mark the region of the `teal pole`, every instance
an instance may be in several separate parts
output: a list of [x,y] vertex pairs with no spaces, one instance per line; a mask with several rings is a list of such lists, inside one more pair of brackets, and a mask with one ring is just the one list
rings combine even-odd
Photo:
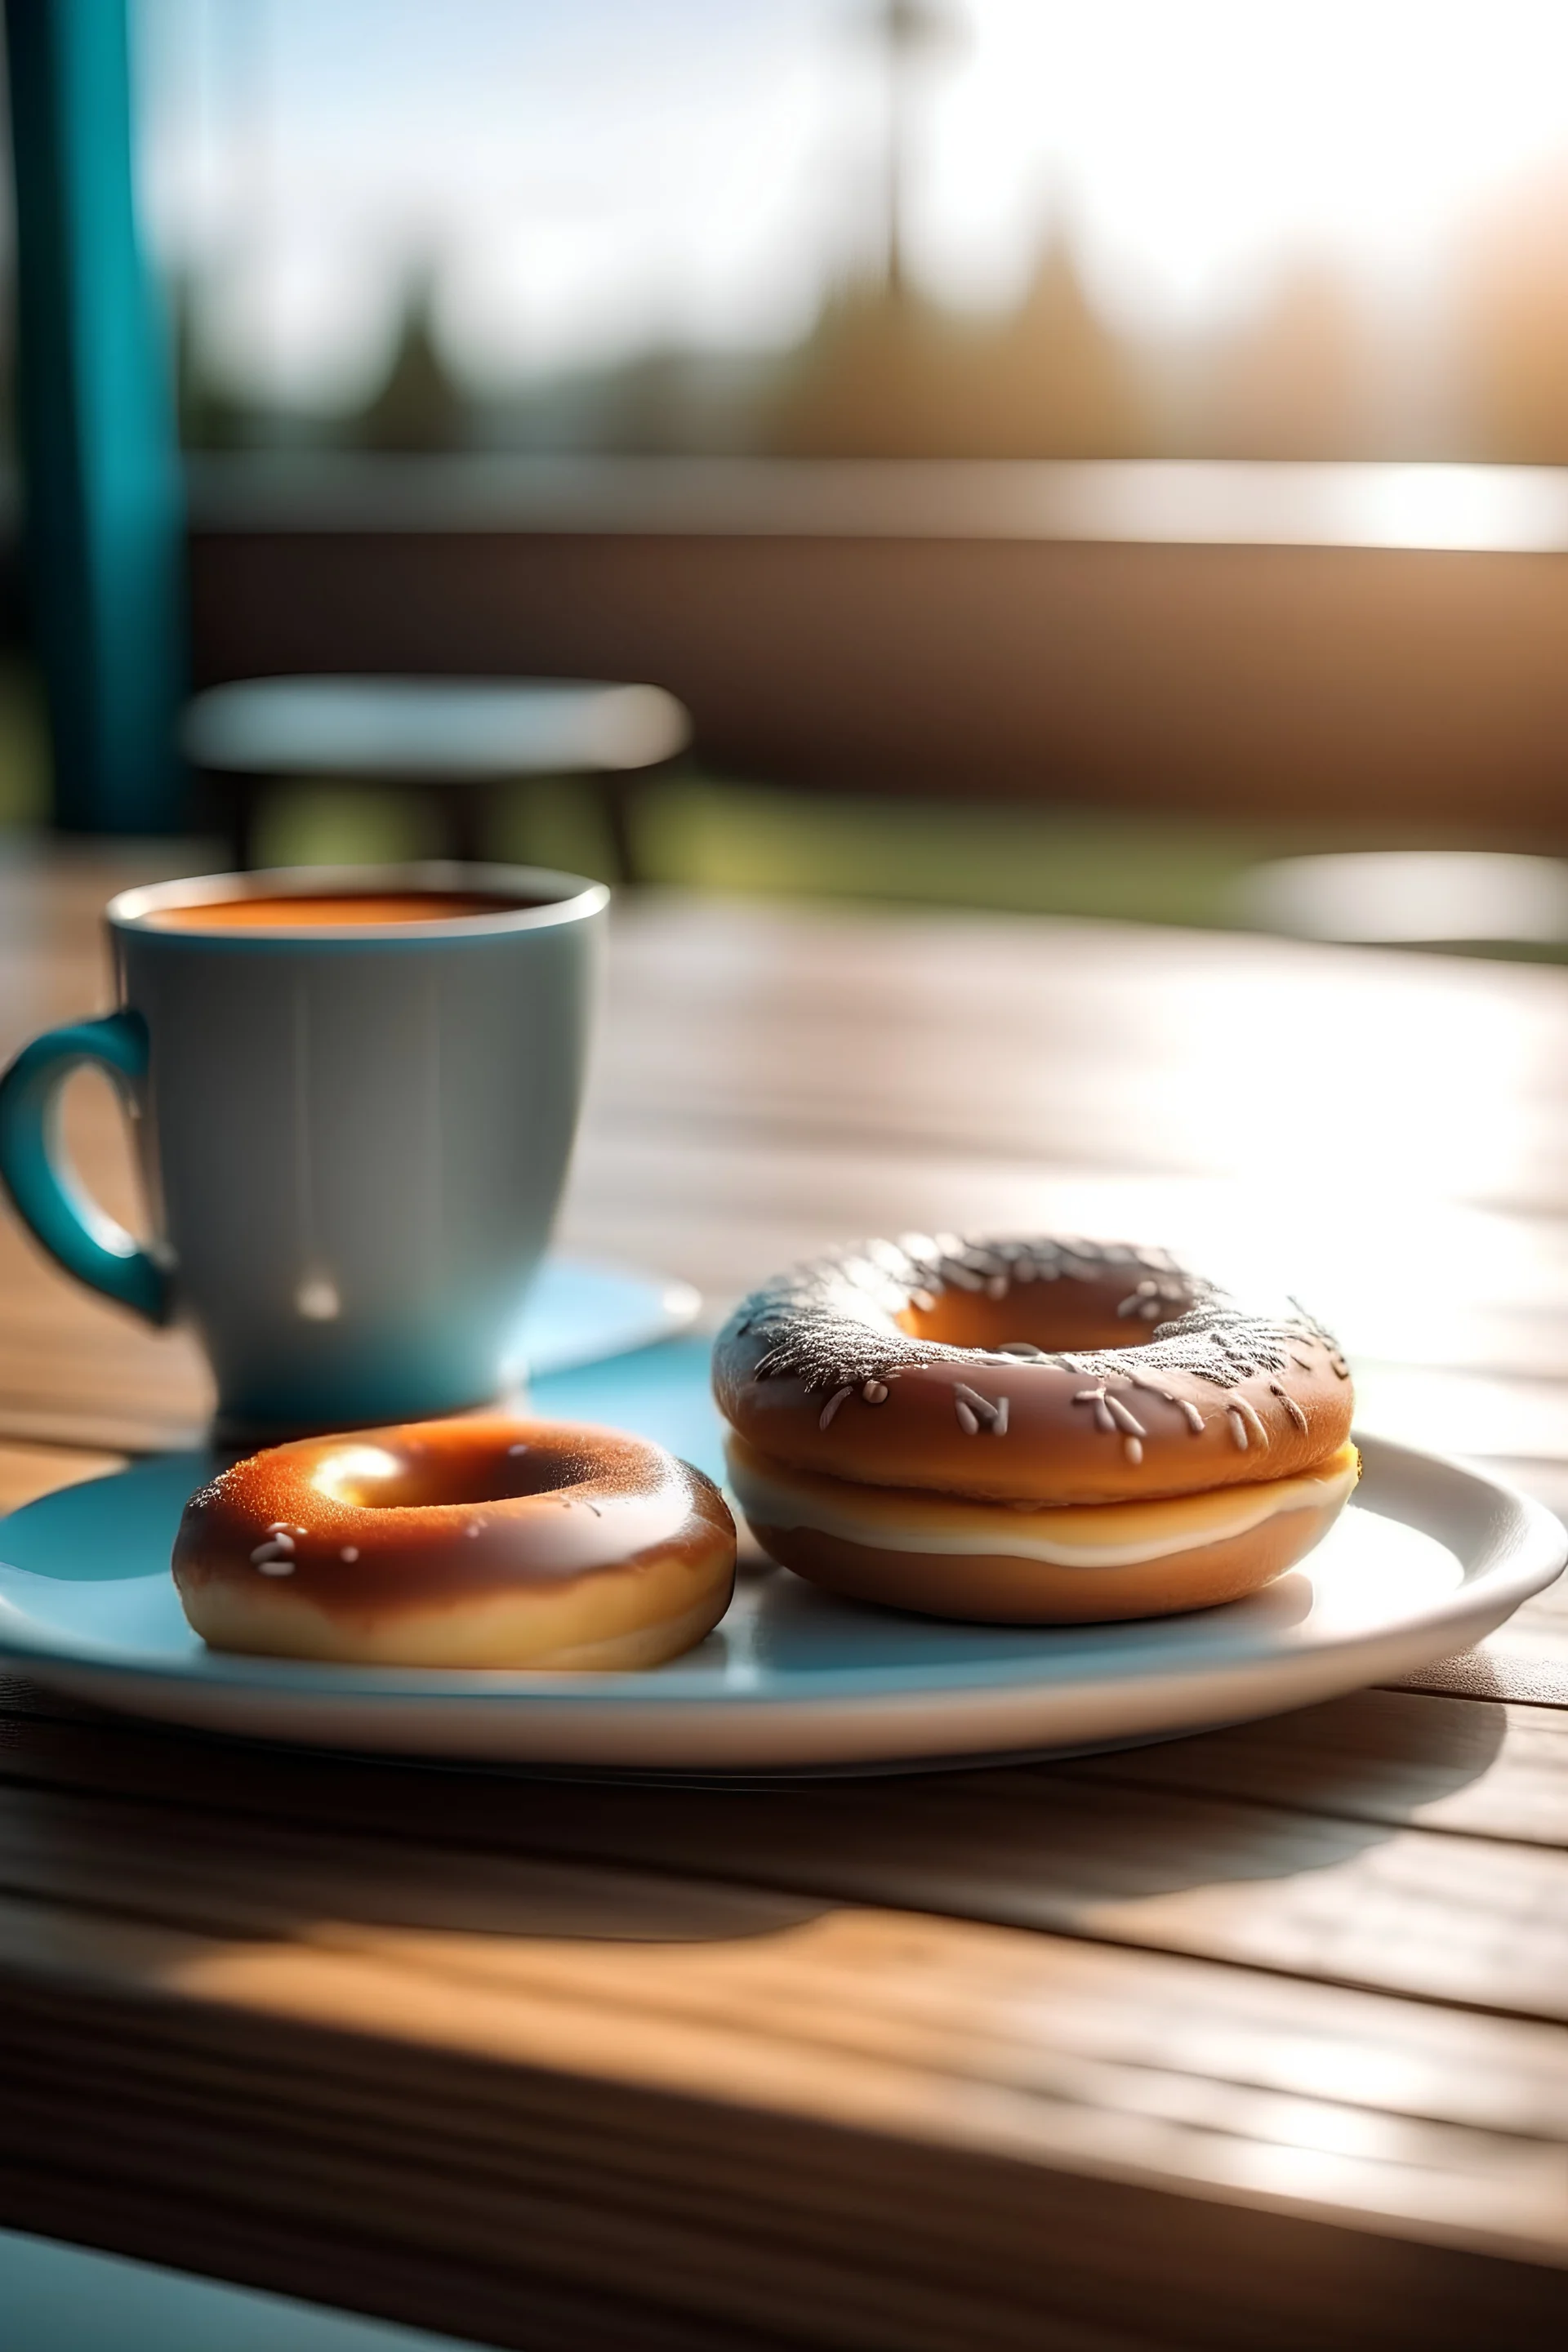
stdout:
[[184,782],[174,743],[185,672],[183,501],[169,359],[150,272],[137,236],[133,188],[132,103],[126,0],[5,0],[16,205],[18,387],[27,601],[50,715],[57,824],[81,833],[154,834],[176,829],[184,816]]

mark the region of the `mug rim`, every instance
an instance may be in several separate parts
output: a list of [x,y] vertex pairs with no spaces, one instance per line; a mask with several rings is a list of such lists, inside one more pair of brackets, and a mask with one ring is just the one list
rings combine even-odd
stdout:
[[[285,866],[202,875],[133,886],[110,898],[103,917],[112,931],[152,937],[184,947],[238,950],[281,947],[417,945],[497,938],[552,929],[601,913],[611,900],[609,886],[561,869],[485,862],[427,860],[376,864]],[[545,903],[416,921],[373,923],[226,927],[160,926],[157,916],[174,909],[255,898],[369,896],[425,891],[462,892],[542,900]]]

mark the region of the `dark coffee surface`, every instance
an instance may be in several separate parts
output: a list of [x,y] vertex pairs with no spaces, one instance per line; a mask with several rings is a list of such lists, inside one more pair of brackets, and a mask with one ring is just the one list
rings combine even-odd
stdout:
[[243,898],[192,906],[162,908],[151,919],[157,927],[207,931],[237,929],[302,929],[361,926],[409,925],[519,912],[549,902],[540,899],[499,897],[479,893],[412,891],[401,893],[303,894]]

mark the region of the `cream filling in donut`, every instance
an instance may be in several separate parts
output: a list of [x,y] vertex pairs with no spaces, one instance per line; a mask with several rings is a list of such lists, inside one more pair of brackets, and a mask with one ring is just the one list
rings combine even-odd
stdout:
[[808,1529],[873,1549],[932,1554],[1008,1556],[1073,1569],[1131,1566],[1232,1539],[1289,1511],[1337,1510],[1351,1496],[1360,1475],[1360,1454],[1348,1443],[1314,1469],[1290,1477],[1159,1500],[1082,1506],[1014,1506],[921,1492],[862,1486],[774,1463],[731,1433],[725,1439],[731,1490],[745,1517],[761,1527]]

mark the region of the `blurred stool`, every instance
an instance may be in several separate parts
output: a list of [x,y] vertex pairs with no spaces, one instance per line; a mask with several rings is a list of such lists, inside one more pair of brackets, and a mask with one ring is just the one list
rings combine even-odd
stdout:
[[632,883],[638,878],[627,807],[627,778],[674,758],[690,740],[689,719],[679,701],[658,687],[574,681],[298,677],[242,681],[210,688],[191,701],[182,730],[183,749],[218,797],[238,869],[252,866],[257,812],[268,785],[306,780],[397,786],[417,793],[437,811],[448,854],[466,861],[483,859],[485,810],[495,787],[535,776],[591,778],[605,815],[617,870],[609,879]]
[[1554,858],[1516,854],[1461,851],[1345,853],[1286,859],[1258,867],[1241,880],[1237,911],[1244,922],[1303,938],[1358,943],[1543,949],[1568,949],[1568,865]]

